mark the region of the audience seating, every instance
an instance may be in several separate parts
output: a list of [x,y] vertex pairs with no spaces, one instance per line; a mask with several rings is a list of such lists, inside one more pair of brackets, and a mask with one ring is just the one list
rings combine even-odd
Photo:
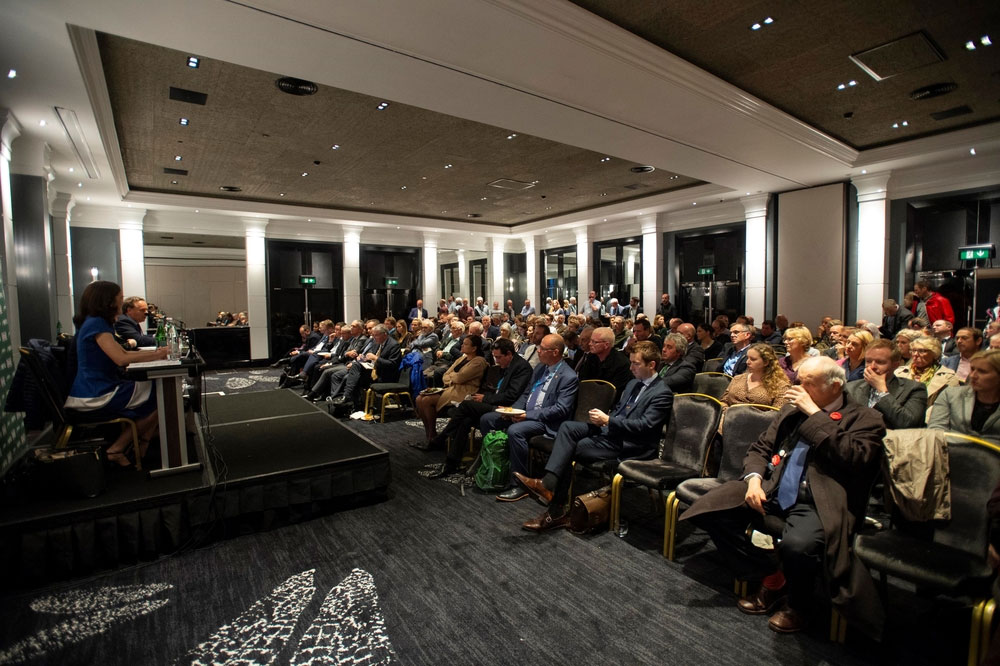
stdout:
[[994,574],[986,559],[990,525],[986,509],[987,502],[1000,476],[1000,447],[990,442],[965,435],[948,432],[952,518],[946,522],[934,522],[931,536],[922,538],[909,534],[897,524],[891,529],[869,535],[859,535],[855,541],[854,552],[870,570],[878,571],[883,601],[887,608],[888,595],[887,576],[902,578],[923,588],[952,596],[970,596],[973,600],[969,647],[969,664],[978,664],[988,647],[993,611],[995,603],[991,598],[990,582]]
[[724,359],[720,357],[715,357],[717,358],[706,359],[702,369],[705,372],[720,372],[724,362]]
[[127,425],[131,429],[133,450],[135,451],[136,469],[141,470],[141,459],[139,455],[139,440],[137,427],[134,420],[124,417],[116,417],[111,419],[97,418],[88,418],[87,413],[64,409],[65,398],[57,384],[43,364],[28,347],[19,347],[20,353],[41,390],[41,394],[52,420],[53,430],[56,436],[56,448],[64,448],[68,446],[75,428],[83,429],[115,424]]
[[402,397],[409,405],[410,409],[414,408],[413,399],[410,392],[410,377],[409,370],[404,370],[400,375],[398,382],[379,382],[371,384],[366,393],[364,413],[371,413],[375,400],[379,400],[380,408],[380,421],[384,423],[385,412],[387,403],[401,409],[403,408]]
[[698,393],[712,396],[717,399],[721,399],[727,389],[732,377],[721,372],[706,371],[695,374],[692,390],[693,393]]
[[619,527],[622,486],[626,480],[659,491],[662,500],[664,491],[673,490],[681,481],[704,475],[711,443],[717,431],[723,410],[723,404],[712,396],[701,394],[675,394],[666,436],[661,445],[658,457],[652,460],[625,460],[619,465],[612,483],[611,510],[611,531],[617,531]]
[[709,478],[694,478],[683,481],[667,496],[666,503],[667,514],[664,538],[664,555],[670,560],[674,559],[677,520],[680,503],[691,504],[711,490],[728,481],[740,478],[742,474],[743,461],[749,448],[772,423],[779,409],[768,405],[748,404],[737,404],[726,409],[722,424],[722,454],[717,476]]
[[[580,381],[577,393],[576,408],[572,420],[585,423],[589,422],[589,413],[591,409],[598,409],[607,413],[614,407],[616,387],[608,381],[597,379]],[[536,435],[529,440],[530,450],[539,452],[547,457],[552,451],[555,439],[542,435]]]

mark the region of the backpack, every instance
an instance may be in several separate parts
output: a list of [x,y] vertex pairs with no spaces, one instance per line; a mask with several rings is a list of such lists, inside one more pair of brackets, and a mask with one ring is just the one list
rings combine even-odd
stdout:
[[481,490],[488,492],[503,490],[507,486],[510,475],[510,468],[507,439],[507,434],[502,431],[491,431],[484,436],[479,458],[479,465],[474,478],[476,486]]

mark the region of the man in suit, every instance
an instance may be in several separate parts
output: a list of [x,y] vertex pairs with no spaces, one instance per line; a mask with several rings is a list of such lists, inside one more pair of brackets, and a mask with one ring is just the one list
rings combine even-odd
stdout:
[[686,339],[680,333],[672,333],[667,335],[663,343],[661,355],[662,366],[658,373],[661,380],[675,393],[686,393],[692,391],[696,369],[684,354],[687,347]]
[[765,343],[770,345],[781,344],[782,342],[782,334],[776,330],[775,322],[771,320],[764,320],[761,325],[757,338],[759,342]]
[[894,299],[885,299],[882,304],[883,314],[882,324],[880,328],[880,332],[883,337],[892,340],[899,331],[908,328],[909,321],[915,316],[909,309],[899,307]]
[[668,321],[676,316],[675,312],[676,312],[674,305],[670,301],[670,295],[666,293],[661,295],[661,300],[657,307],[657,314],[664,316],[664,321]]
[[[806,626],[817,575],[824,575],[835,608],[850,620],[878,635],[883,621],[882,607],[870,575],[851,551],[852,535],[865,513],[871,484],[879,472],[885,428],[879,413],[844,396],[845,370],[825,356],[807,358],[798,369],[799,386],[793,386],[785,393],[789,400],[767,431],[751,446],[744,461],[743,476],[706,493],[683,514],[680,519],[698,517],[697,524],[705,529],[739,576],[763,582],[755,597],[738,601],[739,610],[748,614],[766,615],[787,598],[787,603],[769,620],[770,629],[783,633],[799,632]],[[747,525],[782,534],[775,553],[753,546],[747,536]]]
[[[532,374],[532,367],[516,353],[513,343],[507,339],[500,339],[495,342],[492,353],[496,366],[503,369],[495,391],[486,393],[476,393],[460,403],[452,410],[448,424],[427,446],[428,450],[448,447],[446,459],[442,469],[428,477],[437,478],[451,474],[457,470],[468,441],[470,431],[478,425],[483,415],[495,411],[497,407],[513,405],[526,389]],[[418,443],[413,446],[417,448],[425,448]]]
[[653,333],[651,322],[645,318],[640,318],[633,323],[632,334],[623,344],[621,349],[629,355],[633,347],[636,343],[643,341],[651,341],[657,349],[662,348],[662,339]]
[[953,337],[955,353],[950,356],[942,356],[940,365],[952,369],[963,383],[967,381],[971,370],[971,360],[974,354],[982,348],[983,336],[979,329],[972,327],[962,327]]
[[594,408],[589,413],[589,423],[566,421],[560,427],[542,479],[532,478],[517,472],[515,477],[527,491],[549,509],[541,515],[523,524],[524,529],[541,532],[568,526],[567,504],[574,460],[589,462],[602,460],[647,457],[655,451],[671,413],[673,394],[669,387],[657,378],[656,369],[661,354],[651,342],[639,342],[630,357],[630,368],[634,378],[630,381],[610,414]]
[[619,305],[619,300],[616,298],[610,298],[606,311],[607,315],[611,317],[620,316],[624,318],[629,318],[627,307],[623,307]]
[[422,300],[418,299],[414,308],[412,308],[407,316],[407,320],[408,326],[411,325],[413,320],[418,318],[425,319],[428,317],[428,313],[426,309],[424,309]]
[[440,342],[438,334],[434,330],[434,320],[423,318],[419,320],[420,327],[418,334],[413,338],[408,346],[410,350],[420,350],[427,353],[435,351],[438,347]]
[[732,377],[746,372],[747,352],[755,336],[753,328],[746,324],[735,323],[730,328],[730,343],[726,345],[723,351],[723,357],[722,372]]
[[953,336],[953,325],[948,321],[944,319],[932,320],[932,327],[934,335],[941,342],[942,352],[942,357],[953,356],[957,354],[955,340]]
[[870,407],[881,413],[886,427],[891,429],[914,428],[923,427],[928,398],[926,388],[923,383],[908,379],[896,377],[894,372],[901,362],[901,353],[891,341],[884,339],[872,341],[866,349],[864,378],[847,383],[844,391],[853,402]]
[[601,327],[593,330],[589,345],[590,355],[577,370],[580,380],[600,379],[609,382],[615,386],[617,400],[626,384],[633,378],[629,368],[629,357],[613,347],[614,333],[609,327]]
[[298,328],[302,342],[299,346],[289,351],[288,355],[281,358],[271,365],[272,369],[288,363],[296,355],[312,348],[318,343],[322,336],[318,331],[312,331],[308,325],[304,324]]
[[544,324],[544,320],[536,318],[531,321],[532,327],[530,336],[521,346],[518,352],[531,366],[534,369],[539,364],[538,347],[541,341],[548,332],[547,328]]
[[140,297],[133,296],[125,300],[123,304],[123,313],[117,317],[114,326],[114,332],[119,339],[126,341],[129,349],[145,346],[156,346],[157,342],[154,336],[148,335],[143,332],[141,325],[147,318],[148,306],[145,300]]
[[[350,404],[355,411],[361,404],[361,393],[374,382],[394,382],[398,380],[400,370],[399,366],[402,359],[399,343],[390,337],[384,325],[380,324],[371,329],[375,348],[358,356],[357,360],[351,364],[339,395],[332,399],[333,404]],[[371,365],[371,369],[365,367],[365,363]]]
[[513,302],[512,300],[507,300],[504,308],[504,312],[507,316],[509,322],[513,323],[515,319],[516,313]]
[[684,352],[684,359],[689,362],[695,368],[695,372],[701,372],[704,366],[705,360],[705,351],[698,342],[696,338],[696,327],[689,323],[680,323],[677,328],[677,333],[681,334],[687,341],[686,349]]
[[331,354],[330,358],[319,366],[320,375],[309,387],[309,391],[304,395],[309,401],[318,401],[328,396],[332,387],[339,391],[347,371],[347,364],[353,360],[367,342],[368,338],[362,334],[364,329],[360,321],[356,320],[349,325],[344,325],[339,332],[340,344]]
[[305,380],[308,372],[318,361],[320,352],[328,350],[332,342],[331,337],[334,331],[334,323],[330,320],[323,320],[319,325],[319,331],[323,334],[319,342],[307,351],[295,354],[279,383],[278,388],[286,388]]
[[556,436],[560,425],[572,415],[575,405],[579,380],[577,376],[563,359],[564,345],[562,338],[554,333],[544,336],[538,346],[539,365],[533,371],[530,382],[512,407],[526,411],[522,415],[503,415],[495,411],[483,415],[480,421],[480,431],[484,434],[496,430],[505,430],[507,434],[512,477],[510,488],[496,497],[498,501],[517,501],[527,496],[527,490],[513,482],[513,473],[526,473],[528,469],[529,440],[536,435]]

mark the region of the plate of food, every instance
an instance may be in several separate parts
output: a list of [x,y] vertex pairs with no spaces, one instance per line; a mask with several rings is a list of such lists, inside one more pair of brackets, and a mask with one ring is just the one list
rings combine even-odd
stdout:
[[421,394],[426,395],[432,395],[444,392],[444,389],[440,387],[431,387],[433,388],[428,388],[421,391]]
[[498,412],[505,415],[522,415],[526,414],[526,410],[509,407],[499,407],[495,410]]

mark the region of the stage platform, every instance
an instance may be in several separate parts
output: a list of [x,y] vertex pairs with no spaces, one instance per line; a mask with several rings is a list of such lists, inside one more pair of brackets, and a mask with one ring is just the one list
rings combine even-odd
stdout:
[[219,539],[276,527],[384,498],[391,478],[388,452],[343,426],[337,420],[289,390],[272,390],[254,393],[204,396],[198,436],[189,436],[189,456],[206,464],[200,470],[150,479],[145,472],[160,467],[155,440],[144,462],[144,471],[109,469],[106,491],[92,499],[67,497],[29,472],[7,485],[7,496],[0,501],[0,589],[8,590],[35,586],[146,560]]

